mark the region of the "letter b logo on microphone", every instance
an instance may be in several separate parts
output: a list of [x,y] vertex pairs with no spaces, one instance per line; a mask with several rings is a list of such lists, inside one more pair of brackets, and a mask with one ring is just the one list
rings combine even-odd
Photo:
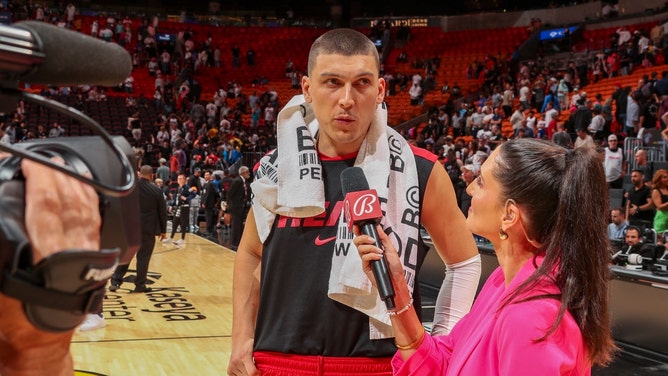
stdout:
[[357,200],[353,203],[352,212],[354,217],[360,217],[368,213],[373,213],[375,209],[374,204],[378,203],[377,202],[377,196],[373,194],[369,193],[370,194],[364,194],[356,199]]
[[344,205],[344,215],[350,231],[352,231],[353,224],[358,224],[363,221],[376,221],[382,217],[382,214],[376,190],[367,190],[350,192],[345,196]]

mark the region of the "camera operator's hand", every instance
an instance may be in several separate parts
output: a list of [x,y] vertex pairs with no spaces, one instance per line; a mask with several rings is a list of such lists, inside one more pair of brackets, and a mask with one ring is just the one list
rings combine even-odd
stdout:
[[[32,247],[35,264],[49,255],[68,249],[83,249],[94,250],[99,249],[101,220],[98,204],[98,196],[93,188],[53,169],[28,160],[23,160],[21,166],[25,181],[25,213],[26,231]],[[0,374],[4,376],[47,375],[73,375],[73,365],[69,349],[73,331],[62,333],[51,333],[38,330],[26,318],[20,301],[0,294],[0,365]]]

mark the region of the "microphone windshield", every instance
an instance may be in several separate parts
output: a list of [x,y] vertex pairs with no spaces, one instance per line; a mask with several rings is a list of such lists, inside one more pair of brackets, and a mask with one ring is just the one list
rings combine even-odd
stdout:
[[368,190],[370,189],[368,182],[362,168],[355,166],[344,169],[341,173],[341,183],[342,189],[344,196],[350,192],[354,192]]
[[627,259],[629,264],[634,265],[641,265],[643,261],[643,257],[639,254],[638,254],[632,253],[634,254],[629,254]]
[[59,27],[48,23],[35,21],[25,21],[11,25],[17,28],[28,30],[37,41],[40,50],[45,56],[45,60],[36,66],[32,72],[20,78],[21,81],[37,84],[64,85],[72,85],[87,84],[109,86],[115,86],[123,82],[130,74],[132,70],[132,64],[130,55],[125,49],[116,43],[108,42],[77,32]]

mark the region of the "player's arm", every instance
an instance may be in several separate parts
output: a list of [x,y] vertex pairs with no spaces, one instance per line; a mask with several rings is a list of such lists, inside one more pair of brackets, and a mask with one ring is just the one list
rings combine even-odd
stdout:
[[422,209],[422,223],[430,235],[435,248],[446,265],[445,277],[439,292],[436,303],[432,335],[447,335],[454,326],[470,310],[479,283],[481,271],[481,261],[476,244],[470,231],[467,227],[465,217],[458,206],[451,181],[444,168],[437,163],[432,170],[426,187]]
[[252,207],[248,214],[245,225],[244,232],[237,251],[235,262],[233,280],[233,312],[232,345],[231,356],[228,368],[228,375],[259,375],[259,371],[254,367],[253,358],[254,333],[259,302],[262,246],[256,226]]

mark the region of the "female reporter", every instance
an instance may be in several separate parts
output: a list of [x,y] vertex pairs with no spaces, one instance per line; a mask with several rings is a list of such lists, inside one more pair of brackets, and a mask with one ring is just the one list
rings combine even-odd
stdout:
[[[468,315],[458,322],[449,335],[435,338],[427,334],[412,307],[399,257],[384,233],[380,234],[396,292],[396,311],[390,313],[398,351],[393,360],[393,368],[396,375],[495,375],[588,375],[593,364],[604,365],[610,361],[614,347],[611,337],[607,297],[609,253],[604,234],[607,205],[605,177],[599,155],[594,149],[582,148],[570,151],[550,142],[530,139],[515,139],[500,145],[482,166],[480,176],[466,188],[473,199],[466,222],[470,231],[492,241],[500,266],[488,278]],[[368,236],[358,235],[354,240],[362,259],[365,272],[374,283],[370,262],[381,258],[383,253]]]

